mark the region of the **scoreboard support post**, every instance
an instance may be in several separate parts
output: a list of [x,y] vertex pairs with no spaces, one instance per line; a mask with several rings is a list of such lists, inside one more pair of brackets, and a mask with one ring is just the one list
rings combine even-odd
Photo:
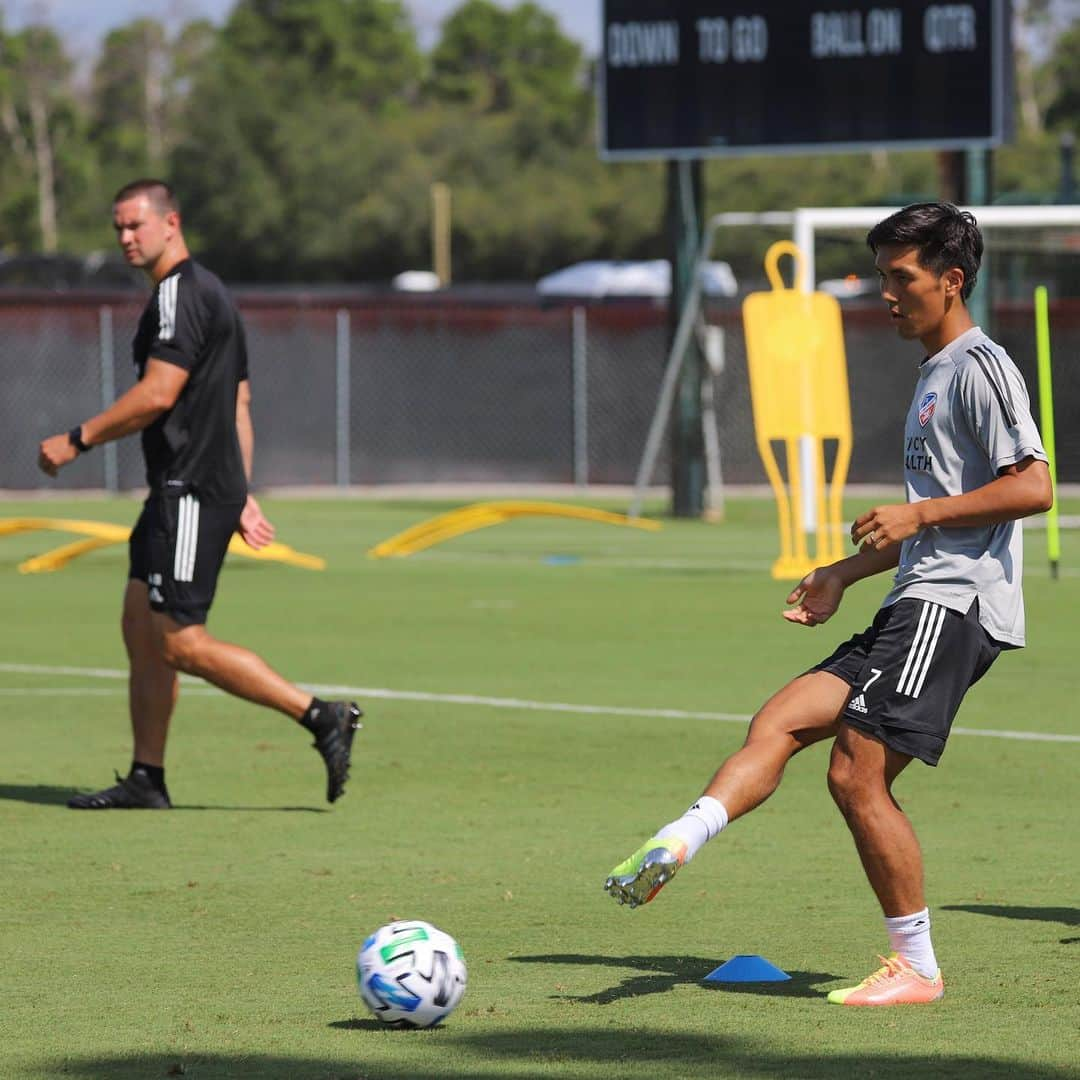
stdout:
[[[705,508],[706,466],[702,402],[702,384],[709,375],[697,334],[686,337],[671,427],[672,514],[676,517],[701,518]],[[679,323],[685,304],[699,284],[693,279],[698,263],[703,224],[703,162],[699,159],[668,161],[667,166],[668,227],[672,258],[672,285],[669,302],[669,339],[675,343]]]

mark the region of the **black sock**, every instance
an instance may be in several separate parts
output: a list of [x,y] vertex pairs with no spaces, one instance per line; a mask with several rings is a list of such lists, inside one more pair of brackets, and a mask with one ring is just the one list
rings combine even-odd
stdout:
[[304,715],[300,718],[299,723],[310,732],[317,735],[324,727],[329,717],[329,708],[328,703],[314,696]]
[[154,789],[160,792],[165,792],[165,772],[164,768],[143,763],[136,760],[133,760],[129,776],[137,771],[146,775]]

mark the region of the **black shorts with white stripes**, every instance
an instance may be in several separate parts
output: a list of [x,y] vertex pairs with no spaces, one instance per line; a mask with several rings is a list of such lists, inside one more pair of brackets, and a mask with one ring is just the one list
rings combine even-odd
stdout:
[[870,628],[839,646],[832,655],[811,670],[835,673],[853,688],[841,718],[845,723],[869,734],[896,751],[935,765],[939,762],[954,718],[967,690],[984,675],[1003,648],[979,624],[977,599],[965,615],[923,599],[903,599],[879,610]]
[[230,540],[238,525],[243,504],[205,503],[192,491],[150,495],[129,538],[130,578],[148,583],[150,608],[167,615],[180,625],[205,624],[215,593],[218,577]]

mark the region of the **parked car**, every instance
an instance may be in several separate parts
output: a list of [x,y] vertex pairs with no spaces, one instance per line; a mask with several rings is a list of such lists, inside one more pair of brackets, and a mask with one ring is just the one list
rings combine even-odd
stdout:
[[[671,263],[665,260],[631,261],[594,260],[577,263],[541,278],[537,283],[537,291],[546,298],[562,298],[601,299],[622,297],[665,298],[671,293]],[[705,264],[702,271],[702,285],[707,296],[730,297],[735,296],[739,288],[729,263],[714,261]]]

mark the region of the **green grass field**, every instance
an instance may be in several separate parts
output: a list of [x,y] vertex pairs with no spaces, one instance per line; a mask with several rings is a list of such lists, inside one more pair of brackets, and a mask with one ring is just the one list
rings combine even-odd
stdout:
[[[2,704],[0,1078],[356,1080],[376,1078],[958,1077],[1027,1080],[1080,1076],[1077,679],[1080,540],[1066,533],[1062,579],[1049,580],[1042,532],[1028,533],[1028,650],[1006,655],[968,697],[940,769],[912,765],[897,789],[923,840],[936,946],[949,990],[939,1006],[865,1011],[826,1005],[826,991],[865,976],[886,944],[879,912],[825,785],[826,746],[795,759],[777,796],[706,848],[654,904],[631,913],[601,891],[607,869],[690,803],[766,695],[870,620],[887,582],[860,583],[829,626],[808,631],[780,619],[786,586],[768,577],[777,537],[770,503],[733,499],[724,526],[668,521],[658,535],[566,520],[521,521],[467,536],[406,560],[369,561],[365,549],[447,504],[265,501],[282,541],[330,560],[325,573],[233,560],[225,569],[210,626],[217,635],[251,646],[296,682],[380,690],[358,696],[367,712],[346,797],[328,809],[321,764],[305,733],[281,718],[197,685],[186,686],[174,722],[169,763],[172,814],[72,813],[63,804],[71,792],[104,786],[130,755],[118,619],[127,552],[105,548],[54,574],[19,575],[18,562],[69,539],[40,533],[0,538],[0,700]],[[469,991],[445,1027],[428,1032],[387,1031],[366,1017],[354,987],[354,954],[367,933],[395,917],[429,919],[458,937],[469,965]],[[793,975],[791,982],[712,989],[701,978],[737,953],[760,953]],[[0,517],[47,514],[131,523],[138,505],[115,501],[0,503]],[[617,712],[619,708],[689,713],[663,717]],[[460,703],[451,694],[515,701]],[[1070,739],[992,737],[1004,731]]]

